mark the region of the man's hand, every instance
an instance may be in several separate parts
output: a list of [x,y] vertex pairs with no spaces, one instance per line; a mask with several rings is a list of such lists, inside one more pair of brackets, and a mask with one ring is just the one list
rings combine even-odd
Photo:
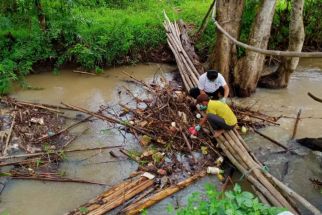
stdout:
[[200,94],[205,94],[207,93],[203,90],[200,90]]
[[207,110],[207,106],[201,104],[197,104],[196,106],[199,111],[202,111]]
[[199,124],[194,127],[196,131],[200,131],[201,127]]
[[220,101],[224,103],[226,103],[226,99],[227,98],[223,97],[218,101]]

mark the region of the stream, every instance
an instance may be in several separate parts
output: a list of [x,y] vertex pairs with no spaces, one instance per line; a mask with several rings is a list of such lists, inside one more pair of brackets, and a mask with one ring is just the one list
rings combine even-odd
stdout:
[[[301,119],[298,128],[296,138],[313,137],[322,137],[322,104],[311,99],[306,92],[322,97],[322,61],[318,59],[306,59],[301,60],[297,71],[293,74],[287,89],[276,90],[258,89],[252,97],[245,99],[233,99],[244,106],[250,106],[254,109],[275,116],[284,115],[278,122],[281,126],[272,126],[261,129],[261,132],[286,145],[295,149],[301,156],[293,155],[289,153],[277,153],[280,149],[265,139],[251,132],[243,137],[262,162],[268,166],[270,172],[306,198],[322,211],[322,194],[310,183],[309,178],[322,180],[322,153],[314,152],[299,145],[294,140],[290,140],[293,130],[295,119],[299,109],[302,109]],[[127,103],[129,98],[121,93],[122,86],[126,86],[137,96],[143,94],[135,86],[129,82],[129,77],[121,72],[125,71],[140,80],[151,81],[159,74],[163,73],[170,80],[174,75],[172,66],[157,64],[141,64],[133,66],[125,66],[107,69],[103,74],[96,76],[76,73],[71,69],[63,69],[59,75],[54,75],[50,72],[41,71],[41,73],[30,75],[26,78],[31,87],[43,88],[39,90],[27,90],[17,89],[10,95],[20,100],[52,104],[58,104],[62,102],[79,106],[95,111],[102,105],[115,105],[119,102]],[[15,180],[9,180],[0,197],[0,212],[7,211],[11,215],[54,215],[63,214],[83,204],[108,188],[108,186],[92,185],[72,183],[61,183]],[[107,150],[76,153],[70,154],[61,165],[60,171],[68,177],[101,182],[109,185],[113,185],[128,177],[131,173],[137,169],[137,164],[129,160],[116,162],[98,163],[113,159]],[[140,146],[132,136],[112,130],[106,130],[106,123],[99,120],[95,120],[71,130],[73,134],[77,134],[87,128],[89,129],[71,144],[70,149],[103,146],[123,145],[127,149],[140,150]],[[215,177],[206,177],[175,195],[162,201],[148,210],[148,214],[167,214],[166,210],[167,204],[184,205],[188,195],[195,191],[202,190],[205,183],[219,183]],[[75,117],[75,112],[69,112],[70,117]],[[234,177],[237,182],[240,177]],[[115,209],[113,213],[117,213],[118,209]]]

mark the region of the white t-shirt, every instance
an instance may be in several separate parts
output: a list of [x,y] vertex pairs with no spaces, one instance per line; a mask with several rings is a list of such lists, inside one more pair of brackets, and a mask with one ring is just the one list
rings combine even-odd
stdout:
[[226,85],[226,82],[223,76],[219,73],[218,72],[218,77],[214,80],[216,81],[210,81],[207,77],[207,73],[203,73],[199,78],[198,88],[201,90],[205,90],[203,91],[210,93],[214,92],[222,86],[222,87]]

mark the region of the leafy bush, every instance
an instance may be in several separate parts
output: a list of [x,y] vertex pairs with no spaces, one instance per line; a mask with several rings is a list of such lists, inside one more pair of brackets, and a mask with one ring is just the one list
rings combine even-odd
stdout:
[[[253,194],[248,192],[242,191],[240,186],[237,183],[234,187],[233,190],[222,193],[217,191],[213,185],[209,184],[205,186],[206,190],[206,196],[202,197],[199,193],[195,192],[189,197],[187,206],[178,210],[175,214],[182,215],[234,215],[275,215],[280,212],[285,211],[285,209],[273,207],[270,207],[259,202],[258,198],[255,198]],[[169,211],[173,214],[173,207],[170,207]]]

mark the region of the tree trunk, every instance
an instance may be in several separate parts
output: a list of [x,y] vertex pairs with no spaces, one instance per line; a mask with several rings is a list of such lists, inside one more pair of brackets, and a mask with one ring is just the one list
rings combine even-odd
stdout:
[[[237,61],[237,57],[236,53],[237,53],[236,45],[231,42],[228,38],[217,30],[216,45],[213,52],[210,57],[209,62],[210,62],[209,67],[212,69],[217,69],[224,77],[229,84],[232,80],[231,73],[232,69],[232,65],[234,65]],[[244,6],[244,0],[225,0],[221,1],[218,1],[217,6],[217,19],[218,23],[224,27],[227,32],[235,38],[239,38],[240,28],[240,23],[243,10]]]
[[[255,92],[258,81],[264,66],[265,55],[255,52],[247,50],[244,58],[240,59],[238,63],[235,67],[234,74],[235,81],[234,85],[237,95],[243,97],[251,96],[250,95]],[[272,22],[275,10],[276,0],[263,0],[259,11],[253,24],[248,43],[249,45],[263,49],[267,49],[267,45],[269,40],[271,27]]]
[[37,15],[40,26],[43,32],[44,31],[48,28],[47,27],[46,21],[45,14],[42,7],[41,0],[35,0],[35,5],[37,13]]
[[[301,51],[303,46],[305,34],[304,30],[303,17],[304,0],[293,0],[293,2],[290,20],[289,33],[289,44],[288,51]],[[259,83],[259,87],[272,88],[286,88],[288,84],[291,75],[297,67],[299,61],[299,57],[283,57],[282,61],[278,69],[275,73],[262,77]]]

